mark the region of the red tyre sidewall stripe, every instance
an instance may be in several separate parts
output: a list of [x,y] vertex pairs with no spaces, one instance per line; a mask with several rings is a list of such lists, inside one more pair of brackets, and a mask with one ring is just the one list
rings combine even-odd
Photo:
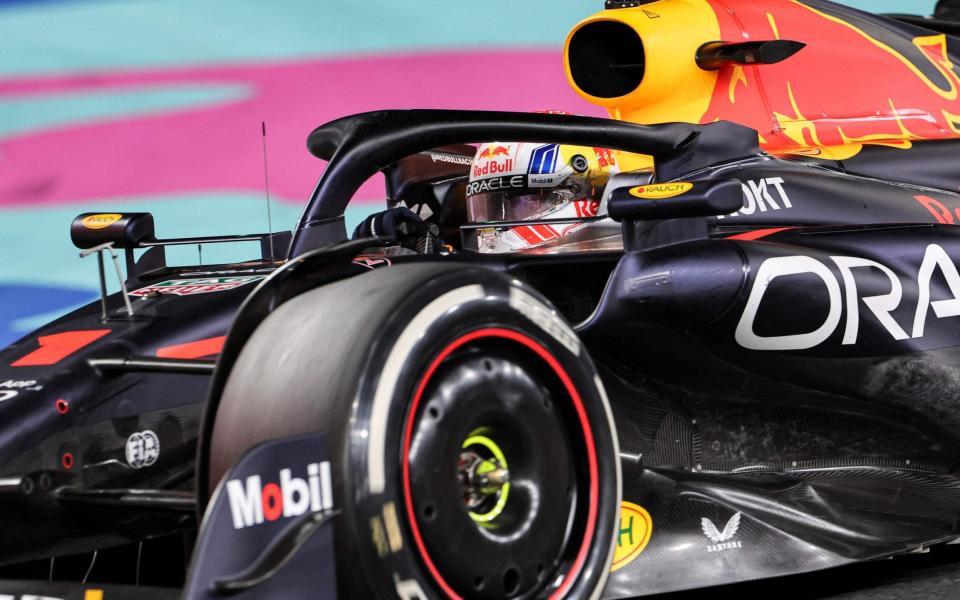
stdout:
[[446,582],[428,554],[417,524],[412,498],[409,458],[414,418],[426,387],[441,363],[457,349],[470,342],[479,339],[495,337],[517,342],[534,352],[547,363],[558,377],[572,400],[583,431],[589,466],[590,483],[589,494],[589,512],[582,543],[571,569],[555,593],[550,596],[550,600],[560,598],[570,589],[585,562],[596,526],[599,498],[598,467],[594,438],[582,399],[568,374],[559,362],[547,349],[531,338],[514,330],[502,328],[486,328],[471,332],[457,339],[443,350],[430,364],[416,389],[405,426],[403,443],[402,470],[406,512],[415,543],[430,573],[444,593],[451,599],[458,600],[462,599]]

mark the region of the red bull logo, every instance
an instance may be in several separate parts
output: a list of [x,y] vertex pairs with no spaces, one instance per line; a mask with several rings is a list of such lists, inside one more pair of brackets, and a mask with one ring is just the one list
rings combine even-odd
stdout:
[[472,169],[472,178],[476,179],[496,175],[501,175],[509,173],[514,170],[514,160],[511,156],[511,145],[486,145],[478,154],[474,165]]
[[960,79],[957,67],[948,54],[945,35],[913,37],[882,26],[878,20],[831,4],[801,0],[773,0],[763,3],[740,0],[708,0],[719,20],[723,39],[787,39],[805,42],[807,47],[783,63],[770,66],[739,66],[721,69],[707,113],[699,121],[732,120],[759,130],[763,147],[772,152],[800,152],[829,147],[828,155],[840,159],[855,155],[864,144],[880,144],[909,149],[912,141],[956,137],[960,136]]
[[514,159],[508,159],[501,163],[492,161],[482,164],[478,164],[473,167],[472,174],[473,178],[480,178],[492,175],[505,174],[509,173],[513,171]]
[[494,159],[498,157],[510,157],[510,146],[491,145],[487,145],[477,156],[478,159]]

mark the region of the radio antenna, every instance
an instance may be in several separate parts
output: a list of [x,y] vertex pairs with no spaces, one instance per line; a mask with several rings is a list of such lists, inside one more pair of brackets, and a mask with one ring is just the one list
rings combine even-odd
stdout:
[[271,206],[269,191],[268,171],[267,150],[267,138],[265,121],[262,121],[262,149],[264,169],[264,178],[267,214],[268,226],[268,236],[270,248],[270,255],[271,263],[275,263],[273,231],[272,225]]

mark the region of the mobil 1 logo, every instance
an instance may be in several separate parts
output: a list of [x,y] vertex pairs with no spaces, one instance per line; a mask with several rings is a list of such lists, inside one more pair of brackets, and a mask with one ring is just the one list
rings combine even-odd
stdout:
[[297,517],[309,512],[316,512],[333,509],[332,481],[329,461],[309,463],[306,468],[306,477],[296,477],[290,468],[280,469],[278,482],[264,480],[261,475],[251,475],[242,480],[233,478],[227,482],[226,486],[234,528],[239,529],[277,520],[282,518]]
[[224,474],[207,510],[198,537],[195,562],[183,597],[214,600],[223,597],[212,583],[234,577],[260,561],[265,548],[274,547],[290,548],[296,538],[295,548],[281,568],[249,590],[231,591],[231,599],[305,597],[334,600],[337,596],[332,523],[339,511],[334,495],[334,473],[327,456],[325,435],[318,433],[271,440],[252,447]]

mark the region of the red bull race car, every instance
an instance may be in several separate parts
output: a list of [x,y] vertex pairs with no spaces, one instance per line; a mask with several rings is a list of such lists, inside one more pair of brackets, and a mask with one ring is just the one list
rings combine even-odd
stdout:
[[[960,174],[956,161],[960,139],[960,25],[945,18],[878,17],[823,0],[659,0],[651,2],[608,0],[606,9],[574,26],[563,49],[567,75],[578,94],[610,110],[611,120],[554,114],[427,110],[368,112],[328,122],[309,134],[308,149],[328,164],[293,233],[159,240],[149,213],[84,213],[70,227],[76,246],[101,257],[102,277],[125,261],[122,291],[58,319],[0,351],[0,499],[4,505],[0,552],[0,593],[12,598],[624,598],[806,572],[911,553],[960,540],[960,269]],[[474,198],[548,185],[554,160],[571,166],[570,178],[603,162],[606,170],[597,205],[574,195],[565,217],[477,210]],[[348,237],[344,211],[361,184],[380,171],[386,175],[387,209],[404,208],[421,216],[386,235]],[[167,266],[167,245],[260,240],[261,256],[235,265]],[[499,244],[522,227],[539,234],[520,247]],[[558,160],[568,146],[602,151]]]

